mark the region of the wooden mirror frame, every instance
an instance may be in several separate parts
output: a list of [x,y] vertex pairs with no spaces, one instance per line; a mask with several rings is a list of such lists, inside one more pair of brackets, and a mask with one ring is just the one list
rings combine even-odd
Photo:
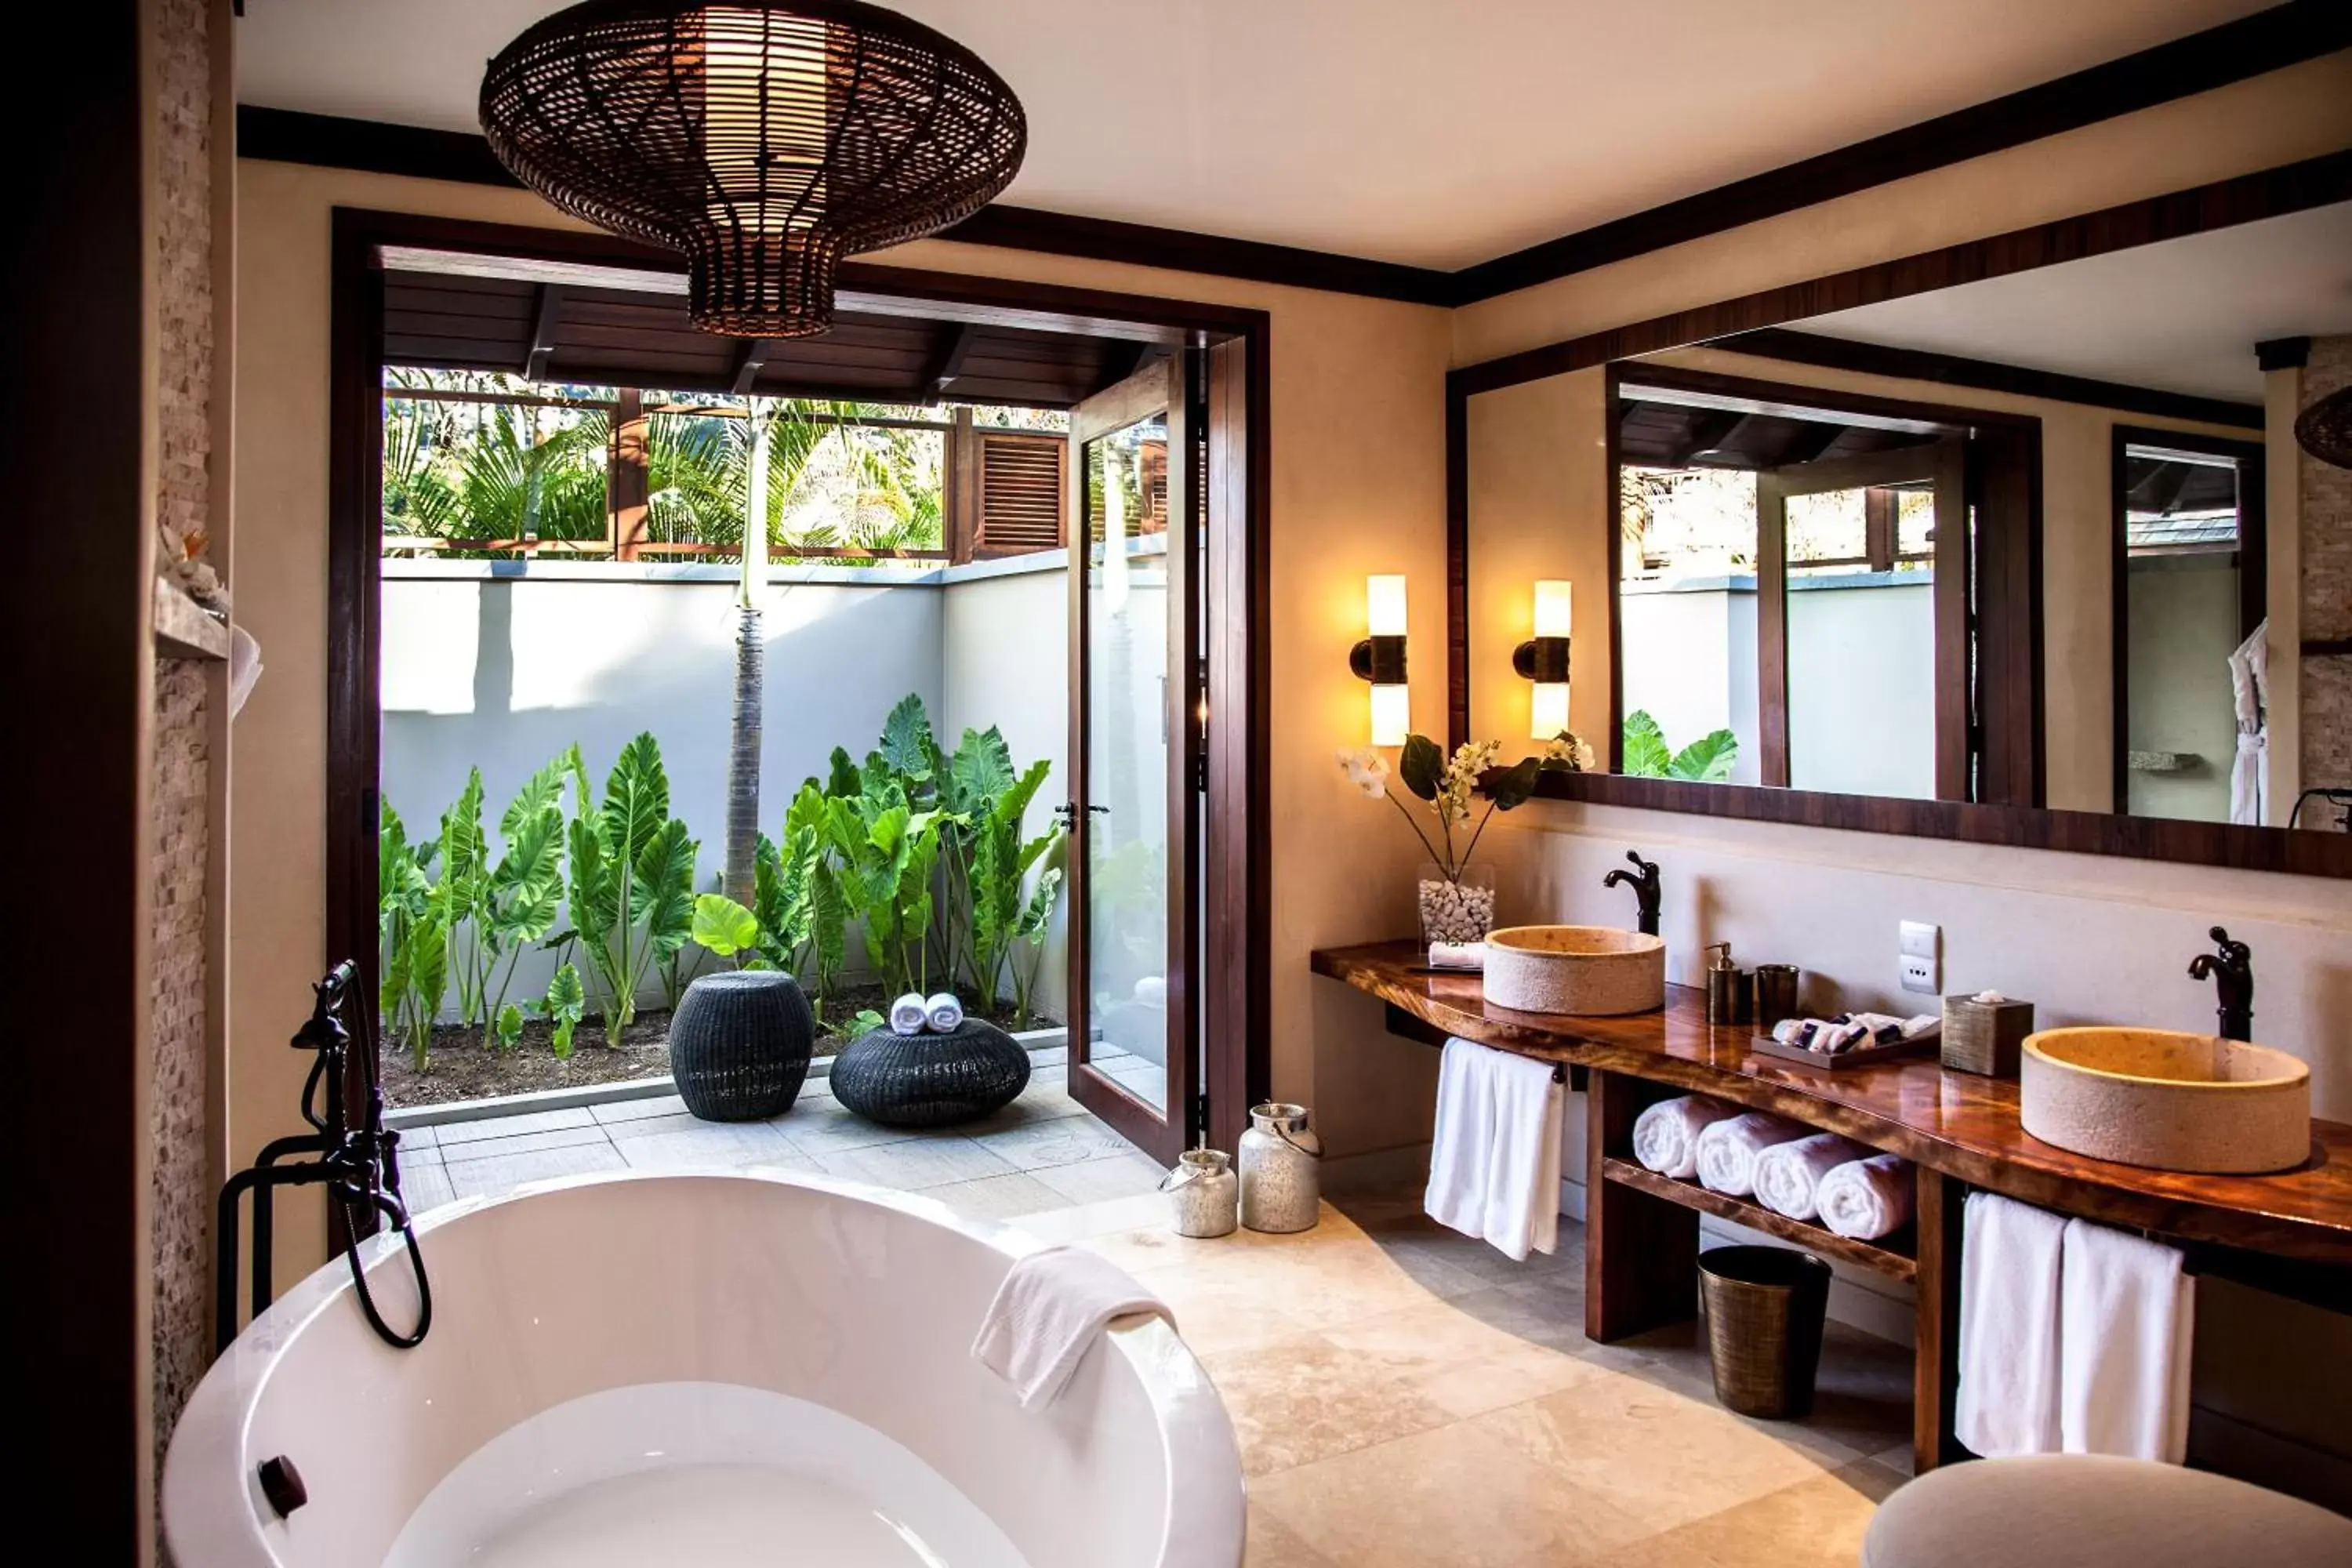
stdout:
[[[1448,712],[1451,744],[1470,739],[1469,510],[1469,399],[1481,394],[1843,310],[2352,200],[2352,151],[2340,153],[1767,290],[1533,348],[1452,370],[1446,386]],[[1545,773],[1538,793],[1550,798],[1749,820],[2316,876],[2352,878],[2352,835],[2013,805],[1863,796],[1592,773]],[[1617,636],[1614,585],[1608,597],[1611,637]]]

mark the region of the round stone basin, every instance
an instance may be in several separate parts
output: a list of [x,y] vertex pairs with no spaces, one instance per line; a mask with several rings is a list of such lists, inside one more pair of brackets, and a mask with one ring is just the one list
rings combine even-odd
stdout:
[[2072,1152],[2148,1168],[2201,1173],[2257,1173],[2288,1169],[2305,1163],[2310,1149],[2309,1068],[2303,1061],[2274,1048],[2193,1033],[2120,1027],[2072,1027],[2042,1031],[2025,1037],[2021,1064],[2021,1116],[2027,1133]]
[[1497,929],[1487,933],[1485,972],[1485,998],[1496,1005],[1529,1012],[1591,1016],[1628,1015],[1655,1010],[1663,1005],[1666,947],[1662,938],[1612,928],[1569,925],[1538,925]]

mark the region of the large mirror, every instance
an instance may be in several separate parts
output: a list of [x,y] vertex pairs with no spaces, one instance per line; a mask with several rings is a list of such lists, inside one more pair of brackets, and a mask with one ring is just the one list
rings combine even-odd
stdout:
[[2352,205],[2336,205],[1983,279],[1470,395],[1465,428],[1470,732],[1529,738],[1544,703],[1511,659],[1532,628],[1537,584],[1575,605],[1570,722],[1601,772],[1869,798],[2050,808],[2168,821],[2343,833],[2352,796],[2352,669],[2340,642],[2352,544],[2323,489],[2343,479],[2294,446],[2298,409],[2352,377]]

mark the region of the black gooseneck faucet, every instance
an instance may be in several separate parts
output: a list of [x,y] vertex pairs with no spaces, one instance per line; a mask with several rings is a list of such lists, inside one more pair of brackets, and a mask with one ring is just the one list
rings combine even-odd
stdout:
[[2213,979],[2217,985],[2219,1034],[2228,1039],[2251,1040],[2253,985],[2250,944],[2231,939],[2223,927],[2214,926],[2209,934],[2218,946],[2214,953],[2199,953],[2192,958],[2188,973],[2195,980]]
[[1604,876],[1604,887],[1611,888],[1628,883],[1634,888],[1638,905],[1637,930],[1643,934],[1660,935],[1660,908],[1661,897],[1660,868],[1656,862],[1644,860],[1637,851],[1629,851],[1627,858],[1636,870],[1612,869]]

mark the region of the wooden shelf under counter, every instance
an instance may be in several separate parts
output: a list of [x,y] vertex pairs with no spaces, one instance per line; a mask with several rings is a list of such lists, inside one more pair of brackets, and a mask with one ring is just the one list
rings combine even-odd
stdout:
[[[1918,1469],[1967,1455],[1953,1437],[1962,1199],[1973,1188],[2171,1240],[2188,1249],[2192,1267],[2341,1310],[2352,1298],[2352,1125],[2315,1121],[2311,1159],[2293,1171],[2261,1176],[2200,1175],[2143,1169],[2074,1155],[2023,1132],[2014,1081],[1945,1071],[1932,1057],[1830,1074],[1752,1051],[1749,1027],[1708,1026],[1701,992],[1671,985],[1662,1010],[1622,1018],[1528,1014],[1487,1004],[1478,973],[1428,970],[1417,943],[1400,942],[1314,952],[1313,971],[1368,993],[1389,1005],[1391,1027],[1425,1040],[1451,1035],[1570,1068],[1587,1088],[1586,1334],[1612,1342],[1696,1314],[1699,1215],[1707,1212],[1915,1286],[1914,1459]],[[1880,1244],[1853,1242],[1748,1203],[1653,1173],[1628,1159],[1633,1121],[1651,1102],[1690,1092],[1780,1115],[1914,1162],[1916,1214],[1908,1234]]]

